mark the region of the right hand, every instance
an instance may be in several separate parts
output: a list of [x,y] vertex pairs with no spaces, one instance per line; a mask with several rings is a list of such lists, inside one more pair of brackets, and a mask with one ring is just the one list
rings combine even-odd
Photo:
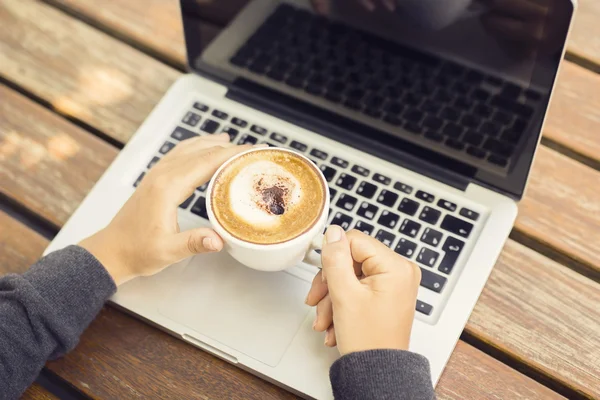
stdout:
[[317,306],[317,316],[313,328],[318,331],[327,331],[325,344],[331,347],[337,345],[341,356],[352,352],[380,349],[391,349],[408,350],[410,335],[415,312],[416,299],[421,277],[420,269],[375,239],[356,230],[346,233],[338,226],[330,226],[326,233],[321,253],[323,268],[315,278],[307,298],[307,305]]

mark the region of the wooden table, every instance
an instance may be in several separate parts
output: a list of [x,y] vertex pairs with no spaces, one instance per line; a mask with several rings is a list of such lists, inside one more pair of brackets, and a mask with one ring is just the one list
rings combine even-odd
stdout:
[[[0,0],[0,274],[25,271],[36,259],[174,80],[184,72],[185,55],[177,0]],[[593,0],[580,0],[581,5],[542,142],[516,225],[436,389],[440,399],[517,398],[600,398],[600,75],[600,3]],[[259,399],[295,397],[287,392],[107,306],[82,337],[79,346],[64,359],[47,363],[46,374],[92,398]],[[206,0],[202,43],[208,43],[247,0]],[[54,398],[37,385],[28,391],[24,398]]]

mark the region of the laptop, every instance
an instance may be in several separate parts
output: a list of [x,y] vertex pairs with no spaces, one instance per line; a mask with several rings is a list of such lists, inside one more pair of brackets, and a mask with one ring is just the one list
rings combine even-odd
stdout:
[[[227,132],[234,143],[267,143],[271,146],[294,149],[312,159],[328,180],[331,203],[328,223],[365,232],[418,265],[422,272],[410,349],[429,358],[434,385],[438,381],[513,225],[540,138],[575,7],[574,0],[521,0],[503,3],[471,0],[397,0],[394,7],[354,0],[250,0],[211,44],[203,50],[202,0],[180,0],[190,73],[178,78],[48,248],[47,252],[75,243],[105,226],[135,190],[145,174],[168,152],[188,138]],[[323,335],[312,330],[315,311],[303,303],[317,269],[304,263],[281,272],[264,273],[244,267],[224,253],[197,256],[177,264],[155,276],[138,278],[122,286],[111,300],[113,304],[187,342],[306,398],[331,399],[328,369],[340,354],[323,346]],[[207,225],[205,184],[178,208],[181,230]]]

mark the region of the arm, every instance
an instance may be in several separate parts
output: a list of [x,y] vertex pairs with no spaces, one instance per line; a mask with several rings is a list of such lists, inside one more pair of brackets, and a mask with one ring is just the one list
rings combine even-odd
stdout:
[[330,370],[330,378],[335,398],[340,400],[363,399],[394,399],[429,400],[435,398],[428,361],[425,357],[408,351],[410,335],[415,311],[415,304],[421,276],[420,269],[375,239],[358,231],[344,232],[339,226],[330,226],[326,232],[321,254],[323,268],[315,278],[307,298],[307,304],[317,306],[317,315],[314,325],[316,331],[326,331],[325,344],[331,347],[336,345],[342,357],[333,364]]
[[47,360],[59,357],[75,347],[81,334],[119,285],[135,277],[153,275],[170,265],[199,253],[220,251],[223,246],[222,240],[212,229],[203,227],[181,232],[177,222],[177,206],[194,192],[195,188],[206,182],[223,162],[250,146],[232,146],[226,134],[188,140],[174,149],[155,166],[107,227],[81,242],[79,246],[72,246],[44,257],[22,275],[10,275],[0,278],[0,400],[16,398],[35,378]]
[[8,275],[0,279],[0,385],[3,389],[0,393],[0,399],[16,399],[35,379],[47,360],[59,357],[75,347],[81,334],[100,310],[105,301],[114,293],[116,287],[111,277],[95,257],[81,247],[71,246],[60,251],[52,253],[40,260],[22,275]]
[[370,350],[368,351],[350,353],[337,360],[331,367],[330,376],[334,397],[339,400],[366,399],[389,399],[428,400],[435,399],[435,394],[432,386],[429,363],[426,358],[418,354],[400,350]]

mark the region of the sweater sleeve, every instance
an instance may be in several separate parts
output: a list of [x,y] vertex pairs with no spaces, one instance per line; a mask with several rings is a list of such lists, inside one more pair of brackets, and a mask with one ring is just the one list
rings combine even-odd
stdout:
[[370,399],[385,400],[392,399],[421,400],[429,400],[436,399],[431,378],[429,363],[426,358],[418,354],[406,351],[394,350],[372,350],[347,354],[336,361],[330,369],[330,377],[335,399],[339,400]]
[[62,250],[54,252],[41,259],[22,275],[6,275],[0,279],[0,388],[0,399],[16,399],[35,379],[48,359],[53,359],[61,356],[75,347],[81,334],[99,312],[105,302],[116,290],[115,284],[108,273],[96,258],[84,249],[77,246],[71,246]]

